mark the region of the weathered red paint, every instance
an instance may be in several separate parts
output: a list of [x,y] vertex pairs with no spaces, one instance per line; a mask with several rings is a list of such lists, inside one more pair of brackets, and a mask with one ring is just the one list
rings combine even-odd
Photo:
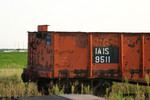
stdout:
[[145,56],[144,51],[144,35],[143,33],[141,37],[142,39],[142,76],[146,75],[145,74],[145,70],[144,69],[145,65],[144,64],[145,61],[144,57],[145,59],[144,54]]
[[93,55],[92,52],[93,54],[92,45],[92,34],[88,35],[90,36],[89,42],[90,40],[89,44],[90,48],[90,56],[89,54],[90,58],[90,64],[89,67],[90,65],[89,70],[89,75],[90,79],[92,76],[92,65],[93,67],[92,60]]
[[50,25],[39,25],[38,27],[38,31],[47,31],[48,30],[48,26]]
[[123,62],[123,53],[124,55],[123,46],[123,34],[120,34],[120,64],[121,70],[122,74],[121,72],[123,78],[124,76],[124,72],[123,65],[124,67]]
[[[44,78],[84,78],[88,79],[89,78],[103,78],[117,80],[123,80],[126,78],[130,81],[137,82],[141,82],[141,83],[145,82],[145,74],[146,74],[150,75],[150,52],[149,54],[150,46],[150,33],[134,33],[100,32],[59,32],[47,31],[47,26],[39,26],[38,31],[39,32],[29,32],[28,37],[28,64],[27,68],[24,68],[24,73],[29,73],[30,71],[30,79],[35,78],[43,77]],[[93,63],[93,47],[119,47],[119,63]],[[50,45],[46,44],[47,35],[51,35],[51,43]]]

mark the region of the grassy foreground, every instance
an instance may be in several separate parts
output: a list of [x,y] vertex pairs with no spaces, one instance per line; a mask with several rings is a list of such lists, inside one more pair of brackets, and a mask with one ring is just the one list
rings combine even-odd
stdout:
[[[22,69],[8,68],[1,68],[0,71],[0,97],[4,100],[5,100],[7,96],[7,99],[10,100],[12,99],[12,97],[16,98],[20,98],[32,96],[41,96],[42,94],[38,92],[37,87],[38,86],[34,83],[30,83],[27,88],[26,85],[28,84],[23,83],[21,79],[21,77]],[[150,94],[150,86],[141,86],[137,84],[138,85],[129,84],[127,80],[125,83],[114,83],[111,88],[110,88],[106,90],[106,93],[105,98],[109,100],[149,100]],[[57,85],[54,85],[52,91],[51,89],[49,93],[50,95],[55,94],[64,94],[64,92],[65,86],[64,88],[60,90]],[[84,94],[93,94],[91,90],[90,86],[84,87],[82,83],[82,85],[81,92],[79,93]],[[74,94],[75,92],[75,88],[73,84],[71,88],[71,93]],[[111,89],[111,92],[109,93],[108,94],[109,89]],[[132,94],[134,95],[129,95]],[[124,95],[125,94],[127,95]]]
[[27,88],[26,89],[26,84],[24,84],[21,78],[21,75],[23,71],[23,67],[24,69],[27,65],[27,52],[0,52],[0,98],[4,100],[7,99],[9,100],[13,98],[12,97],[16,98],[21,97],[30,96],[41,95],[41,94],[37,92],[37,89],[36,84],[32,83],[31,82]]
[[[129,81],[128,83],[127,79],[125,83],[115,83],[115,81],[111,88],[108,89],[107,87],[106,92],[106,93],[105,97],[109,100],[150,100],[150,87],[149,85],[145,86],[139,85],[138,83],[136,84],[129,84]],[[109,89],[111,89],[111,92],[109,93],[108,94]]]
[[[0,99],[6,100],[4,99],[11,100],[13,96],[15,98],[19,98],[33,96],[40,96],[43,94],[38,93],[37,89],[37,85],[34,83],[30,83],[27,88],[26,85],[28,84],[23,83],[21,78],[21,74],[23,70],[22,68],[26,67],[27,63],[27,53],[25,52],[22,53],[18,52],[14,52],[4,53],[0,52]],[[106,99],[111,100],[149,100],[150,96],[150,90],[149,81],[150,79],[148,75],[145,77],[147,81],[147,86],[141,86],[138,84],[135,85],[131,84],[130,85],[127,79],[125,83],[114,83],[111,88],[107,89],[106,92],[106,96],[105,94]],[[65,86],[61,91],[56,84],[55,86],[54,84],[52,91],[51,89],[49,94],[63,94],[64,92],[64,90]],[[90,86],[85,87],[82,83],[81,93],[86,94],[92,94],[92,92]],[[75,93],[75,88],[73,84],[71,88],[71,93]],[[109,91],[109,90],[111,90],[110,94]],[[125,94],[127,95],[124,95]],[[132,94],[134,95],[131,95]]]
[[[38,92],[37,88],[37,84],[32,82],[29,83],[27,87],[27,83],[23,83],[22,79],[21,78],[22,69],[16,68],[18,69],[13,68],[9,69],[11,68],[1,68],[0,71],[0,98],[4,99],[2,100],[8,99],[6,100],[11,100],[13,98],[22,98],[32,96],[41,96],[42,94]],[[65,88],[64,86],[62,89],[59,89],[57,85],[55,84],[54,84],[52,89],[50,90],[49,91],[49,95],[55,94],[54,95],[60,94],[64,94]],[[87,85],[87,87],[82,84],[82,86],[81,93],[84,94],[92,94],[92,92],[89,85],[88,87]],[[75,92],[75,88],[74,83],[71,88],[71,93],[74,94]]]
[[38,96],[42,94],[38,93],[37,89],[36,84],[32,83],[31,82],[27,88],[26,85],[26,84],[22,82],[21,77],[22,69],[12,69],[8,68],[10,69],[4,68],[6,69],[0,69],[0,96],[2,99],[6,99],[7,96],[7,99],[11,99],[12,97],[16,98],[20,97],[21,98],[27,96],[27,97],[30,96],[36,96],[34,95]]

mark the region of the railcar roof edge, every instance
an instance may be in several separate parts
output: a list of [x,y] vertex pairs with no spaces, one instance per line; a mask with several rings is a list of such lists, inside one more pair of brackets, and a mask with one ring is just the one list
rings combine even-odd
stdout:
[[[47,32],[60,33],[84,33],[88,34],[93,33],[98,34],[96,33],[101,34],[105,34],[103,33],[108,34],[117,34],[115,33],[120,34],[150,34],[150,32],[90,32],[76,31],[40,31],[43,32]],[[37,32],[38,34],[38,31],[29,31],[27,32],[31,33],[35,32],[36,33]]]

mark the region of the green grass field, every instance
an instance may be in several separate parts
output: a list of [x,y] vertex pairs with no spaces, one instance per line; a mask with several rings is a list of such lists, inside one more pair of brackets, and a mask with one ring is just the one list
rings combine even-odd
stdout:
[[0,52],[0,68],[23,68],[27,66],[27,52]]

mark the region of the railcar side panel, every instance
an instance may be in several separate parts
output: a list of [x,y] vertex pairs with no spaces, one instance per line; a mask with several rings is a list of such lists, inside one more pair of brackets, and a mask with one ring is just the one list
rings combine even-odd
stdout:
[[92,38],[93,46],[93,77],[96,78],[112,78],[110,79],[116,78],[120,78],[121,76],[119,64],[119,41],[120,35],[118,34],[109,34],[105,33],[107,34],[93,34],[93,40]]
[[150,35],[148,34],[143,35],[145,36],[144,41],[144,69],[146,75],[147,73],[150,77]]
[[29,51],[28,58],[28,64],[29,66],[36,67],[41,69],[48,68],[53,66],[53,35],[52,33],[44,32],[35,32],[33,33],[29,33],[29,48],[28,53]]
[[59,33],[59,37],[58,40],[56,40],[58,44],[56,44],[57,46],[58,51],[55,52],[57,52],[55,56],[57,58],[55,62],[55,64],[57,68],[57,72],[54,73],[60,78],[83,78],[88,77],[88,65],[89,57],[88,34],[72,33]]
[[123,65],[124,71],[124,77],[125,77],[130,80],[134,80],[136,81],[140,80],[141,77],[142,79],[142,45],[141,34],[124,34],[123,45],[124,45],[123,48],[124,49],[123,56],[124,54],[123,58],[124,64],[123,62],[124,67]]
[[52,77],[53,69],[53,45],[54,43],[53,38],[53,34],[49,32],[29,32],[28,49],[28,68],[31,68],[32,69],[32,73],[34,76],[41,77]]

